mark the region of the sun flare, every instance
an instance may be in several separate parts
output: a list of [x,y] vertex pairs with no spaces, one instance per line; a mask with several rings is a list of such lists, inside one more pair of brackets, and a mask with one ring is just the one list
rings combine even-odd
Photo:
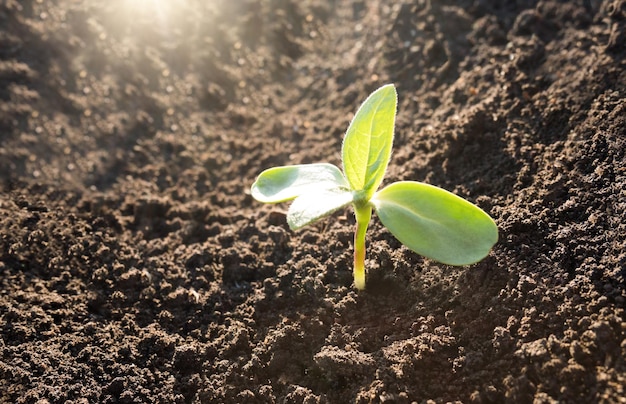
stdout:
[[154,18],[160,21],[164,21],[169,19],[176,7],[178,7],[187,0],[122,0],[121,4],[124,11],[128,16],[143,17],[147,17]]

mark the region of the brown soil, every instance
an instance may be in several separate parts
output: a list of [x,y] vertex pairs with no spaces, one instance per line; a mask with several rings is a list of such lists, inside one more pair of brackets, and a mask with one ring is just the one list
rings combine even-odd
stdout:
[[[472,402],[626,402],[626,154],[626,2],[618,0],[535,1],[465,0],[362,1],[294,0],[170,0],[60,1],[0,0],[0,403],[225,403]],[[364,293],[353,290],[351,270],[353,217],[347,210],[296,233],[285,225],[285,205],[265,206],[250,198],[249,187],[259,172],[270,166],[323,161],[338,164],[342,135],[357,107],[372,90],[392,81],[400,93],[395,145],[386,181],[412,179],[439,185],[476,203],[496,218],[501,238],[487,259],[471,267],[449,267],[421,258],[404,247],[374,218],[368,234],[368,286]]]

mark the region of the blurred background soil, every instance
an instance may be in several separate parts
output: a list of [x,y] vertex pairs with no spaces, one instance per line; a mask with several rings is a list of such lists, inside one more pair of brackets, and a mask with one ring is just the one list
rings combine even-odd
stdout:
[[[475,403],[626,402],[625,282],[626,262],[626,2],[618,0],[434,0],[347,0],[194,0],[30,1],[1,0],[0,11],[0,403],[363,403],[458,402]],[[344,211],[296,233],[285,224],[286,205],[264,206],[250,198],[249,187],[259,173],[269,166],[327,161],[339,165],[341,139],[353,113],[370,92],[386,82],[398,86],[399,104],[394,151],[386,181],[409,179],[436,184],[475,202],[496,219],[501,239],[487,259],[471,267],[450,267],[426,260],[406,249],[374,218],[368,237],[368,290],[357,293],[351,285],[353,213]]]

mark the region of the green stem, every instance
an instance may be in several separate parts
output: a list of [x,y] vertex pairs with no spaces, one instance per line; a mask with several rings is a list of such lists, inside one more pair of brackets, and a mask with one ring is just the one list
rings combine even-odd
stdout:
[[371,218],[372,208],[369,204],[362,206],[355,206],[356,228],[354,242],[354,281],[356,289],[363,290],[365,287],[365,264],[366,248],[365,241],[366,231]]

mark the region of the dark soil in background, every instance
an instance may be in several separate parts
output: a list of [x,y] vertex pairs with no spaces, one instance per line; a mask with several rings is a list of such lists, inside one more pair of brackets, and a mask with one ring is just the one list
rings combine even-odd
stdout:
[[[625,402],[626,142],[626,2],[609,0],[539,1],[528,0],[384,1],[209,0],[25,1],[3,0],[0,9],[0,403],[136,403],[427,402]],[[368,290],[357,293],[351,285],[353,216],[344,211],[300,232],[290,232],[285,222],[286,205],[266,206],[252,200],[248,189],[258,173],[269,166],[324,161],[338,164],[342,136],[355,110],[371,91],[390,81],[398,86],[399,104],[394,152],[386,181],[412,179],[439,185],[476,203],[496,218],[501,238],[487,259],[471,267],[448,267],[422,258],[403,247],[374,218],[368,236]]]

